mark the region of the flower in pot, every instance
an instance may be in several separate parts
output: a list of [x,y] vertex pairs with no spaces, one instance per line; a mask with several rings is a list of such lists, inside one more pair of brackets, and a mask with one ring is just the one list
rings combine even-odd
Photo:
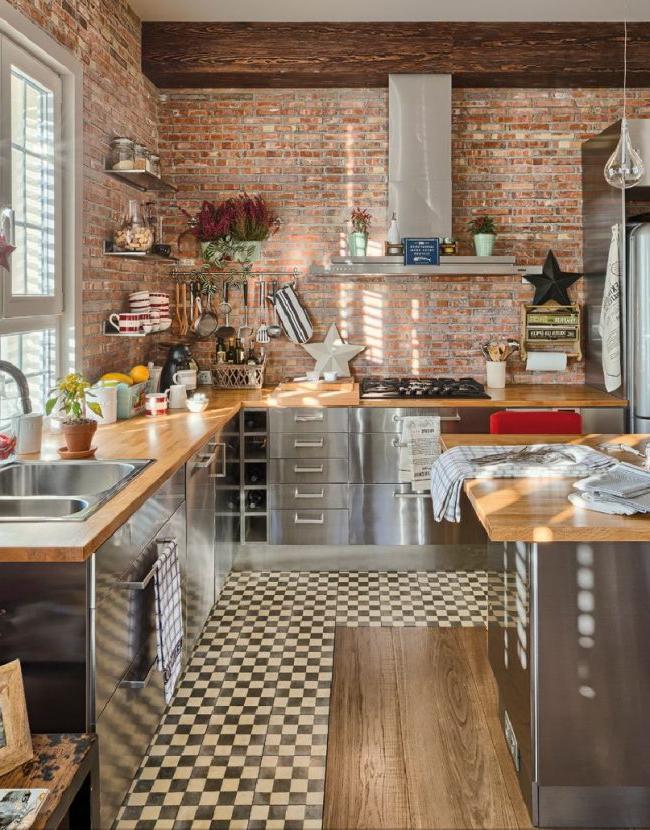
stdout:
[[92,439],[97,428],[97,422],[85,417],[86,406],[98,417],[102,417],[102,409],[98,402],[87,399],[95,396],[89,390],[90,384],[80,373],[71,373],[58,381],[45,406],[45,413],[50,416],[58,404],[58,410],[65,414],[61,426],[69,452],[78,453],[87,452],[91,446]]
[[352,229],[348,239],[349,252],[351,256],[359,256],[364,257],[367,253],[367,248],[369,229],[371,222],[371,216],[368,211],[360,208],[354,208],[351,214],[350,221]]
[[270,208],[263,197],[258,194],[251,196],[246,193],[242,193],[231,201],[232,215],[230,230],[230,234],[234,241],[240,243],[247,252],[246,262],[254,262],[260,260],[262,243],[275,233],[279,227],[279,219]]
[[469,230],[473,236],[475,251],[477,256],[492,256],[496,235],[495,226],[493,218],[487,215],[477,217],[469,223]]
[[196,218],[195,233],[200,242],[204,259],[211,264],[220,267],[228,261],[250,264],[260,259],[262,243],[279,229],[279,220],[260,194],[252,196],[243,193],[226,200],[218,205],[204,201],[201,210]]

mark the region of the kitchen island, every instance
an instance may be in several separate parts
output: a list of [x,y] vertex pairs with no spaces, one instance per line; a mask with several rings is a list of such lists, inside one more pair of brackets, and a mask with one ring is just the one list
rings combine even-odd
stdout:
[[[465,493],[490,539],[489,573],[488,654],[498,687],[501,721],[523,794],[534,824],[543,827],[650,827],[650,661],[650,517],[611,516],[573,507],[566,498],[572,487],[572,479],[486,479],[466,481]],[[634,446],[645,443],[650,436],[636,435],[540,436],[463,436],[444,436],[446,449],[463,444],[500,445],[549,442],[597,445],[607,440]],[[617,452],[616,457],[634,463],[637,457]]]

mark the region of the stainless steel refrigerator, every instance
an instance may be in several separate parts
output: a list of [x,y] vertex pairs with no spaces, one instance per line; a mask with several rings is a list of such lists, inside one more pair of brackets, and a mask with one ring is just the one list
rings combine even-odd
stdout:
[[620,234],[621,290],[621,339],[622,383],[612,394],[629,399],[626,428],[635,433],[650,432],[650,119],[636,119],[629,122],[630,133],[646,164],[646,177],[636,187],[620,191],[608,185],[603,176],[604,165],[616,146],[621,123],[612,125],[598,135],[584,142],[582,149],[584,289],[585,294],[584,321],[587,383],[604,389],[600,319],[609,249],[613,224],[626,231]]

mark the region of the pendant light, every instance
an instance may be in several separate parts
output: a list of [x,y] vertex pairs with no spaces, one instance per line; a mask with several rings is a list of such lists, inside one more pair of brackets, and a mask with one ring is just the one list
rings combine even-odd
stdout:
[[645,166],[637,150],[633,147],[629,132],[626,114],[627,50],[627,20],[624,20],[624,68],[623,91],[623,114],[621,122],[619,141],[615,150],[607,161],[604,170],[605,179],[610,185],[619,189],[627,189],[636,185],[645,176]]

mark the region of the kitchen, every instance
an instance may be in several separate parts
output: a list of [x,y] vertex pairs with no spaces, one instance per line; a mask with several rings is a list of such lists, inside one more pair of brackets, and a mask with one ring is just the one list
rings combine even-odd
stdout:
[[[643,638],[648,522],[570,504],[570,478],[466,480],[458,495],[461,521],[435,520],[428,461],[415,470],[427,424],[444,459],[461,447],[550,443],[595,448],[597,457],[637,463],[637,456],[602,443],[644,448],[644,226],[639,218],[617,241],[621,319],[613,315],[624,362],[604,387],[600,324],[613,228],[648,211],[650,179],[624,190],[607,183],[625,105],[632,143],[648,170],[647,10],[628,2],[627,19],[596,3],[544,10],[545,23],[502,2],[487,21],[462,2],[434,19],[421,9],[324,9],[305,20],[280,5],[270,22],[251,6],[221,15],[197,1],[182,11],[144,0],[39,4],[0,0],[1,93],[14,117],[0,126],[1,147],[11,147],[13,170],[2,161],[1,431],[8,442],[0,469],[0,669],[19,662],[34,753],[45,735],[97,735],[99,770],[90,785],[92,824],[98,827],[361,827],[648,826],[648,757],[632,738],[643,731],[647,673]],[[548,767],[563,718],[546,696],[546,678],[564,677],[577,733],[591,754]],[[60,410],[85,400],[92,432],[76,458]],[[575,579],[583,579],[588,546],[600,611],[576,622]],[[178,578],[169,602],[178,628],[169,659],[158,602],[168,562]],[[623,636],[632,701],[604,670],[620,650]],[[539,652],[539,673],[531,673],[513,631],[534,649],[540,634],[563,647]],[[470,741],[441,685],[448,669],[469,715]],[[564,630],[594,623],[612,637],[561,638]],[[598,540],[617,547],[627,568],[616,570]],[[589,647],[591,680],[571,685]],[[477,763],[451,751],[443,758],[440,747],[469,746]],[[536,629],[545,610],[567,625]],[[45,822],[56,800],[52,791],[34,820]],[[530,524],[508,521],[521,508],[530,509]],[[435,709],[417,708],[417,698],[443,701]],[[605,746],[620,766],[614,771],[601,757]],[[52,388],[71,370],[83,379]],[[389,738],[396,723],[411,737]],[[33,214],[49,198],[55,211]]]

